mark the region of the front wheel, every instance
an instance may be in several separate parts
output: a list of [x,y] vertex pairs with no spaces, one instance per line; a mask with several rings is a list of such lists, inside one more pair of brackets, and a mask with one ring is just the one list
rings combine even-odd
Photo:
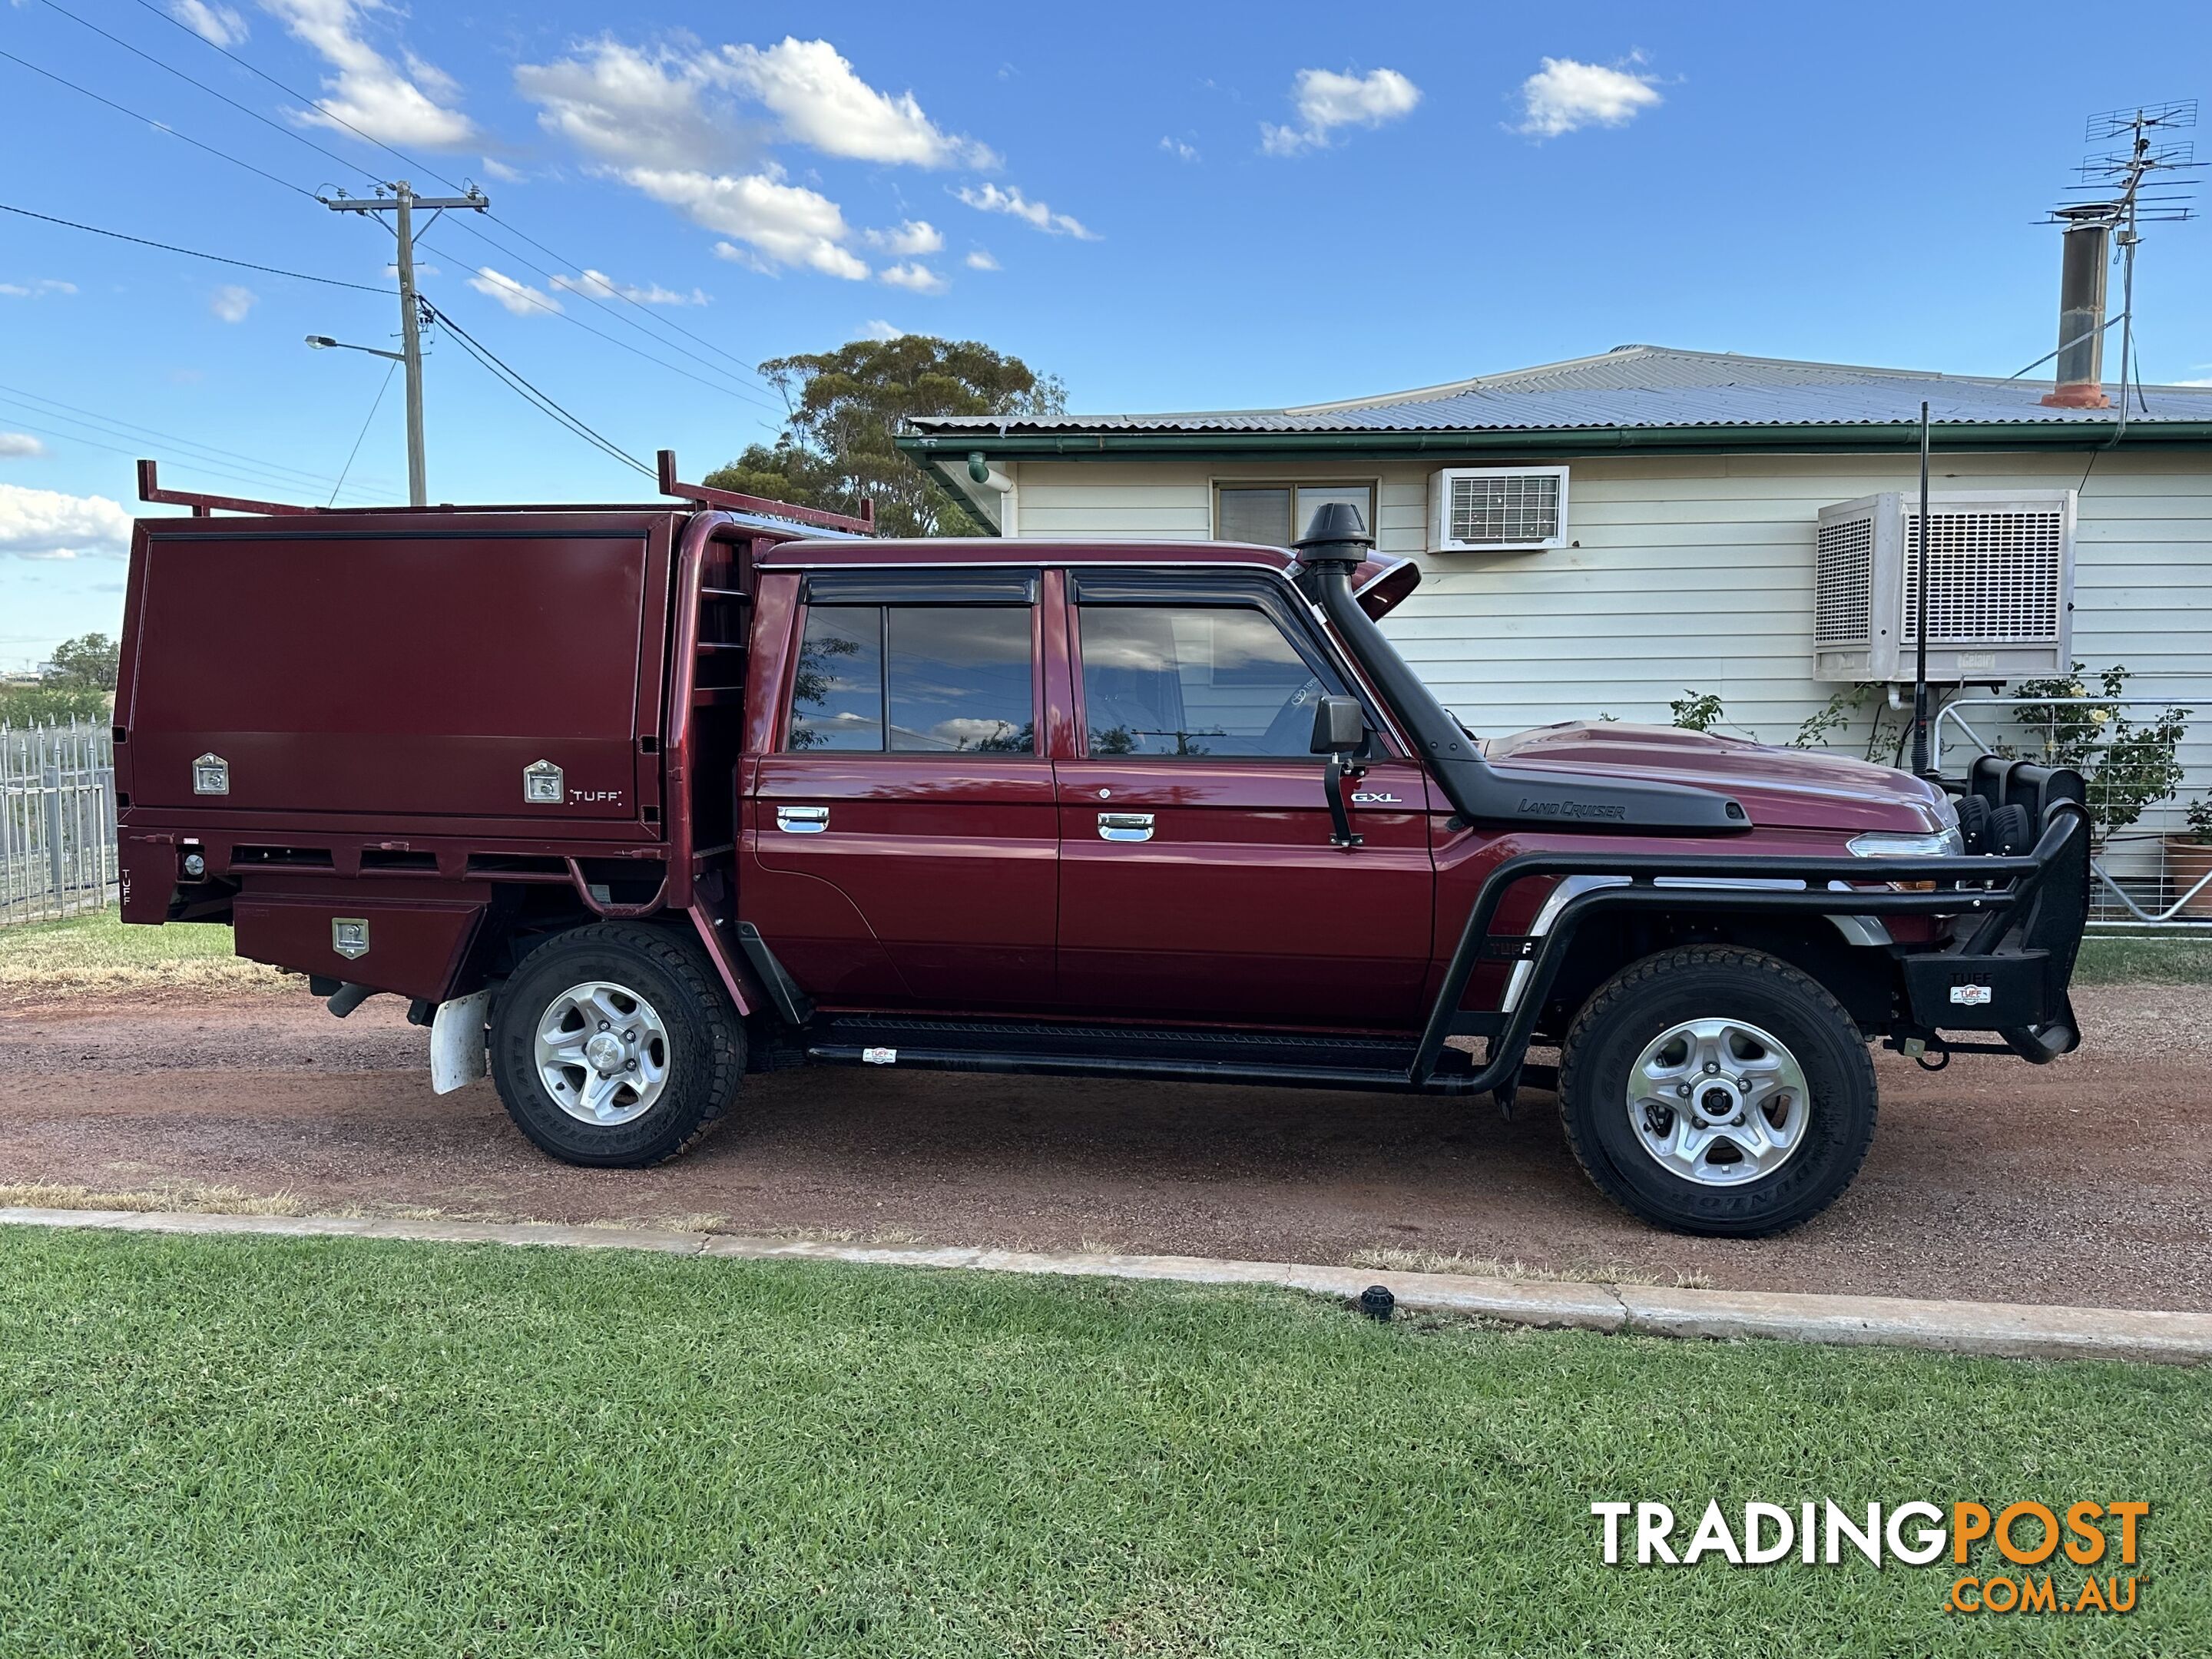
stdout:
[[526,957],[495,1001],[490,1034],[490,1066],[496,1088],[513,1121],[539,1148],[567,1164],[599,1167],[643,1167],[672,1158],[703,1138],[735,1097],[744,1066],[744,1030],[698,945],[682,934],[647,926],[604,924],[581,927],[546,940]]
[[1662,952],[1630,965],[1601,987],[1577,1014],[1564,1044],[1559,1090],[1565,1133],[1578,1160],[1599,1189],[1645,1221],[1672,1231],[1709,1237],[1763,1237],[1797,1226],[1833,1202],[1856,1176],[1874,1135],[1877,1089],[1869,1047],[1848,1013],[1818,981],[1777,957],[1741,947],[1706,946]]

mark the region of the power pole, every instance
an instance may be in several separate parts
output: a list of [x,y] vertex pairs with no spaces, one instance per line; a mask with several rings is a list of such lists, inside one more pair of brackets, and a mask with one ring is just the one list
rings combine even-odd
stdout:
[[421,308],[415,281],[413,211],[417,209],[434,210],[431,223],[445,210],[488,211],[489,199],[471,185],[465,197],[434,198],[416,197],[407,180],[399,180],[380,187],[376,198],[325,198],[325,205],[335,211],[369,214],[393,211],[402,330],[402,361],[405,372],[405,403],[410,502],[418,507],[428,504],[420,340]]

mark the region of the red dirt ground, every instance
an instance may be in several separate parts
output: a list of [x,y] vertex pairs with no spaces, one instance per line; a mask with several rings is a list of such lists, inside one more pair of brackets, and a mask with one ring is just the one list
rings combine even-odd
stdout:
[[1086,1248],[1334,1262],[1380,1249],[1501,1259],[1569,1276],[1695,1276],[1715,1285],[2212,1310],[2212,996],[2204,988],[2131,986],[2078,994],[2089,1041],[2082,1052],[2043,1069],[1998,1058],[1960,1057],[1941,1076],[1883,1054],[1881,1126],[1858,1183],[1833,1209],[1794,1235],[1761,1242],[1695,1241],[1652,1231],[1613,1209],[1583,1181],[1562,1141],[1551,1096],[1525,1093],[1515,1123],[1481,1102],[1297,1091],[820,1070],[753,1078],[731,1122],[690,1158],[651,1171],[584,1171],[548,1162],[514,1130],[488,1083],[441,1099],[428,1086],[425,1033],[405,1024],[397,1000],[380,998],[341,1024],[302,994],[0,1009],[0,1183],[55,1182],[107,1191],[220,1186],[300,1197],[310,1209],[428,1206],[459,1215],[573,1220],[719,1218],[724,1230],[1051,1249]]

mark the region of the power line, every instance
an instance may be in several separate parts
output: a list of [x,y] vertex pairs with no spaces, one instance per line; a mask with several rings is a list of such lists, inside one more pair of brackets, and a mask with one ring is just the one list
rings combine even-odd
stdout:
[[397,361],[390,363],[374,399],[346,459],[326,505],[333,505],[370,427],[394,374],[400,366]]
[[393,291],[368,285],[228,258],[75,222],[0,203],[0,210],[127,242],[223,264],[334,287],[388,295]]
[[172,126],[130,108],[4,50],[0,50],[0,57],[135,120],[143,121],[156,130],[297,193],[315,200],[313,192],[234,155],[184,133]]
[[[587,285],[592,284],[592,279],[586,275],[572,279],[550,271],[513,248],[484,233],[477,227],[465,221],[457,222],[459,228],[506,255],[525,268],[534,272],[549,282],[616,316],[618,319],[659,344],[669,345],[710,374],[720,374],[726,379],[735,379],[729,371],[705,362],[680,346],[662,339],[629,317],[617,312],[604,301],[587,291]],[[762,398],[752,396],[749,390],[732,392],[775,415],[785,412]],[[524,240],[543,248],[543,245],[496,216],[487,212],[483,216],[490,218]],[[611,294],[642,310],[646,309],[642,303],[610,283],[599,283]],[[647,310],[647,314],[667,326],[696,339],[699,337],[671,319],[661,317]],[[750,366],[744,365],[740,360],[732,357],[731,362],[738,362],[746,378],[764,391],[768,389]],[[572,263],[554,256],[558,263],[566,264]],[[662,367],[674,367],[662,362]],[[726,357],[731,355],[725,352],[720,354]],[[601,336],[612,340],[612,336]],[[720,350],[709,345],[710,349]],[[580,273],[585,267],[579,266]],[[656,358],[648,361],[661,362]]]
[[646,477],[658,479],[656,471],[595,431],[500,360],[440,308],[425,299],[422,303],[433,319],[447,329],[480,363],[545,414],[611,458],[632,468]]
[[[567,313],[556,303],[519,287],[514,296],[639,357],[728,397],[775,410],[743,391],[707,379],[690,370],[660,359]],[[446,250],[437,250],[424,239],[421,245],[459,264],[465,264]]]
[[[440,173],[435,169],[401,151],[382,140],[366,131],[325,106],[319,100],[309,97],[270,75],[249,60],[225,46],[202,35],[179,19],[154,3],[152,0],[137,0],[137,3],[154,15],[181,31],[202,45],[220,53],[274,88],[312,108],[329,120],[344,128],[363,140],[405,164],[411,169],[425,173],[451,188],[458,191],[465,189],[465,185]],[[683,335],[737,365],[749,376],[757,380],[757,367],[720,347],[673,320],[653,313],[641,302],[617,289],[615,295],[650,317],[657,323]],[[580,273],[586,268],[580,262],[574,261],[550,247],[514,224],[494,216],[487,216],[494,218],[496,222],[561,264],[574,264]],[[471,233],[478,235],[495,247],[501,245],[471,228]],[[318,145],[313,145],[317,149],[334,159],[344,161]],[[53,0],[43,0],[43,3],[58,10],[64,9]],[[368,176],[374,177],[355,163],[344,162],[343,164],[355,167]],[[521,256],[508,249],[501,249],[520,260]],[[301,137],[287,129],[278,128],[295,137]],[[772,405],[763,405],[776,412]],[[541,269],[539,274],[546,275]],[[256,118],[266,119],[257,115]],[[173,73],[183,74],[173,70]],[[117,37],[108,36],[112,40]],[[194,81],[195,85],[203,84]],[[213,88],[204,88],[212,92]],[[223,96],[219,92],[216,96]],[[235,106],[243,109],[244,106]]]
[[328,481],[327,476],[193,440],[185,440],[175,435],[0,382],[0,402],[15,403],[47,418],[75,419],[75,423],[90,425],[110,434],[134,441],[153,440],[180,451],[198,450],[209,459],[240,463],[270,474],[289,474],[300,481],[319,487]]
[[325,147],[167,63],[58,3],[56,0],[40,0],[43,4],[75,22],[254,119],[333,161],[374,180],[376,175],[349,159]]
[[[178,28],[199,43],[217,52],[291,98],[298,100],[333,123],[343,127],[364,141],[372,144],[408,165],[411,168],[425,173],[457,191],[465,191],[465,185],[440,173],[364,131],[324,106],[319,100],[308,97],[269,74],[247,59],[231,51],[228,47],[209,39],[168,12],[152,3],[150,0],[137,0],[138,3],[154,15]],[[331,152],[324,151],[329,155],[374,179],[376,175],[354,163],[336,156]],[[57,10],[64,10],[53,0],[41,1]],[[173,69],[172,73],[183,74]],[[138,48],[131,47],[131,51],[137,52]],[[111,35],[108,39],[114,40],[118,38]],[[65,11],[64,15],[75,16]],[[118,40],[117,44],[127,44]],[[159,63],[159,59],[149,59]],[[94,27],[88,23],[87,27]],[[148,55],[140,52],[141,56]]]
[[[179,453],[173,457],[177,465],[187,470],[199,471],[214,477],[234,479],[258,489],[297,489],[299,483],[210,461],[199,456]],[[9,425],[70,443],[101,450],[135,459],[152,446],[141,443],[133,447],[125,447],[68,432],[63,432],[12,416]]]

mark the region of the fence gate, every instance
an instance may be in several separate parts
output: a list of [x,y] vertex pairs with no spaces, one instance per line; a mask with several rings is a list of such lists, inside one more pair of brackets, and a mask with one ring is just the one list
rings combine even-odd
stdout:
[[107,726],[75,723],[14,729],[0,724],[0,924],[58,918],[106,906],[116,896],[118,878],[112,737]]

